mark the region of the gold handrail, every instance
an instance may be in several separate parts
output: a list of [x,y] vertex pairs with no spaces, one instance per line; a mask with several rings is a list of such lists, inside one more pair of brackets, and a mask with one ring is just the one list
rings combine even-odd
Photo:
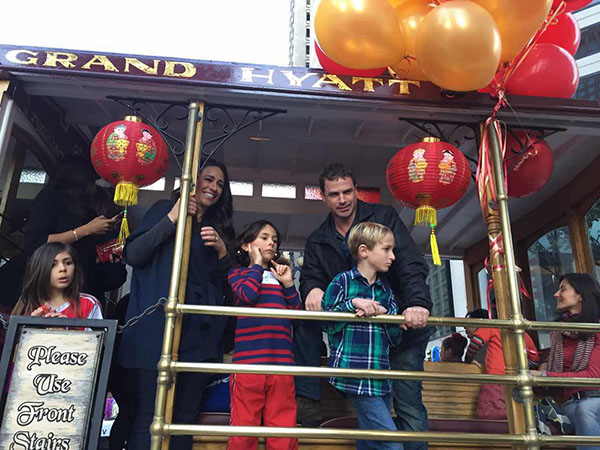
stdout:
[[226,437],[235,436],[264,437],[290,437],[338,440],[343,439],[363,439],[393,441],[418,441],[458,443],[469,443],[474,444],[483,442],[498,444],[529,444],[538,443],[544,445],[570,445],[585,446],[600,445],[600,437],[582,436],[551,436],[537,435],[533,438],[523,435],[512,435],[492,433],[425,432],[401,431],[361,430],[353,430],[330,428],[301,428],[279,427],[228,426],[208,425],[186,425],[175,424],[164,426],[165,434],[216,436]]
[[[331,312],[325,311],[283,310],[263,308],[216,306],[201,305],[179,304],[177,308],[178,313],[183,313],[232,316],[261,317],[282,318],[325,321],[342,321],[346,322],[357,321],[365,321],[374,323],[405,324],[404,315],[385,315],[357,318],[353,313]],[[532,321],[524,319],[519,323],[512,320],[486,319],[473,319],[446,317],[430,317],[426,323],[430,326],[465,326],[477,328],[491,328],[514,329],[519,328],[541,330],[571,330],[585,332],[600,332],[600,324],[594,323],[554,322]]]
[[293,366],[258,364],[193,363],[172,361],[169,369],[175,372],[199,372],[228,374],[233,373],[262,374],[267,373],[271,374],[316,377],[337,377],[383,379],[398,379],[430,381],[462,382],[466,381],[481,384],[493,383],[507,385],[525,385],[528,380],[540,386],[587,387],[600,387],[600,378],[550,377],[511,375],[452,373],[371,369],[356,369],[302,366]]

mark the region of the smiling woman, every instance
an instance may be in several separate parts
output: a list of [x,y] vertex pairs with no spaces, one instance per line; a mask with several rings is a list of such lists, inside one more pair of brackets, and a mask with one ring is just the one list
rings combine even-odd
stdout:
[[[227,168],[217,161],[209,160],[197,177],[196,194],[189,199],[187,214],[193,217],[194,224],[192,234],[185,303],[199,305],[224,305],[227,272],[230,267],[227,244],[234,236],[232,222],[232,199]],[[127,320],[140,314],[168,294],[180,200],[159,200],[145,215],[140,225],[129,237],[124,250],[124,258],[133,268],[130,298],[126,316]],[[139,450],[150,448],[150,426],[153,416],[158,362],[162,345],[165,316],[160,307],[153,314],[146,316],[134,326],[125,329],[118,354],[118,363],[128,371],[129,385],[133,387],[136,411],[128,442],[128,449]],[[193,362],[222,362],[222,339],[226,321],[225,317],[192,315],[184,317],[179,351],[180,361]],[[182,373],[178,377],[178,390],[176,394],[174,417],[175,423],[192,423],[197,419],[205,385],[211,374]],[[191,437],[177,437],[170,439],[174,448],[192,448]]]

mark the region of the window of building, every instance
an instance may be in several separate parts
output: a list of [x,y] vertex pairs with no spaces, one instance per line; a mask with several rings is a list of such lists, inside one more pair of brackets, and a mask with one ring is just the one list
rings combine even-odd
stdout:
[[588,234],[595,276],[597,280],[600,280],[600,199],[591,208],[586,215],[586,221],[588,229]]
[[161,191],[161,192],[165,190],[165,177],[162,177],[154,183],[150,185],[139,188],[142,190],[157,191]]
[[[442,317],[454,317],[453,299],[450,270],[450,265],[448,260],[442,260],[442,266],[435,266],[430,258],[426,258],[429,268],[429,273],[427,281],[429,286],[431,298],[433,304],[431,316]],[[453,330],[451,327],[435,327],[435,333],[429,338],[432,340],[451,334]]]
[[[528,250],[528,256],[531,278],[532,292],[534,303],[536,319],[542,321],[552,321],[556,319],[556,302],[553,295],[556,291],[559,278],[562,274],[575,271],[573,256],[568,228],[562,227],[548,232],[534,243]],[[539,334],[541,348],[549,348],[549,333],[542,330]]]
[[295,184],[275,183],[263,183],[262,188],[262,197],[276,198],[295,199],[296,197],[296,188]]

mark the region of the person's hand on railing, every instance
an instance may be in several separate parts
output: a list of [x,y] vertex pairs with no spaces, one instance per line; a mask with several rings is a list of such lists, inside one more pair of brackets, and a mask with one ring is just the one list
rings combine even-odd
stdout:
[[401,325],[404,330],[406,330],[409,328],[423,328],[427,325],[427,320],[430,314],[428,310],[425,308],[417,306],[405,308],[403,314],[405,318],[405,324]]
[[323,289],[317,288],[313,288],[309,293],[306,298],[305,303],[305,309],[308,311],[322,311],[322,301],[324,293]]
[[386,313],[387,309],[385,308],[375,300],[363,298],[353,298],[352,303],[356,309],[356,317],[371,317]]

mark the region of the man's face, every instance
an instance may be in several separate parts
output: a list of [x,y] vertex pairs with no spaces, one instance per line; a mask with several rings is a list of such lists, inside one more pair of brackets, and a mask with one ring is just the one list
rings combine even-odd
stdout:
[[325,180],[324,186],[323,199],[329,210],[333,216],[342,219],[350,218],[356,210],[357,204],[357,190],[350,177],[345,177],[332,180]]

